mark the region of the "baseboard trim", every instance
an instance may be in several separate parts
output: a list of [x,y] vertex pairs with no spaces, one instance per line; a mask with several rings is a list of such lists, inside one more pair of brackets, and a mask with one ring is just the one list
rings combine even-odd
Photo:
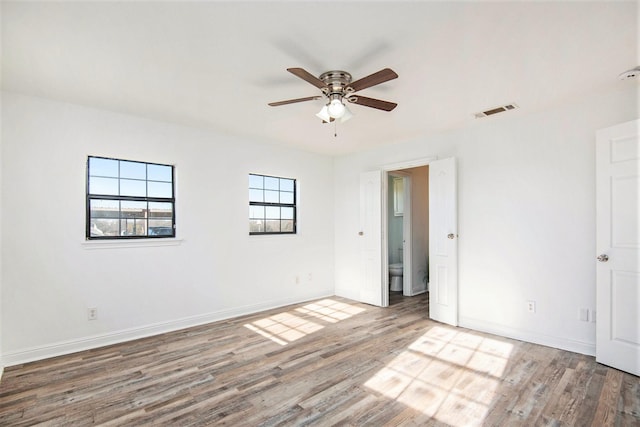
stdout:
[[318,299],[332,297],[334,294],[319,294],[293,299],[284,299],[255,304],[188,317],[119,331],[49,344],[6,353],[2,355],[1,359],[5,367],[12,366],[92,349],[125,342],[197,326],[241,316],[301,303]]
[[560,349],[591,356],[595,356],[595,343],[571,339],[533,332],[510,327],[481,320],[465,317],[460,317],[459,322],[459,326],[466,328],[532,343]]

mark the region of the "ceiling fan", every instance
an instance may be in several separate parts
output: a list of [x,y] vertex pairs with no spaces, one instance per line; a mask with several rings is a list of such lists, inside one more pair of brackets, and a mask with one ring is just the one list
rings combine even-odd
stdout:
[[389,67],[353,82],[351,74],[345,71],[336,70],[324,72],[318,78],[302,68],[288,68],[287,71],[315,86],[322,91],[322,95],[293,99],[269,103],[270,107],[321,99],[326,96],[328,102],[316,116],[327,122],[333,121],[338,119],[343,122],[351,118],[352,114],[343,101],[385,111],[392,111],[398,104],[354,94],[356,92],[380,84],[398,77]]

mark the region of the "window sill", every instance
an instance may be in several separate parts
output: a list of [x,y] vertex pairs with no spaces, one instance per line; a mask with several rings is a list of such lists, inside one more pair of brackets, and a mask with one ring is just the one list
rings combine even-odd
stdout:
[[173,238],[169,239],[159,239],[155,238],[153,239],[134,239],[112,240],[90,240],[82,242],[81,244],[84,249],[112,249],[127,248],[150,247],[173,246],[182,245],[183,239],[177,239]]

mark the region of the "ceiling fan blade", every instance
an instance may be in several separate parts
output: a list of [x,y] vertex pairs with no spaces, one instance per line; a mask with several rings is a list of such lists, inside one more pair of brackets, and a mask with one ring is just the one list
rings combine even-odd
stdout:
[[384,69],[370,75],[360,79],[347,85],[347,91],[350,87],[354,92],[377,85],[393,79],[397,78],[398,76],[394,71],[389,68]]
[[371,98],[367,97],[356,95],[346,98],[349,102],[381,110],[388,111],[392,111],[397,105],[397,103],[390,102]]
[[320,99],[323,97],[321,96],[312,96],[310,97],[300,98],[281,101],[276,102],[272,102],[267,105],[271,106],[278,106],[307,101]]
[[305,70],[301,68],[289,68],[286,70],[320,89],[323,89],[327,87],[325,82],[314,76]]

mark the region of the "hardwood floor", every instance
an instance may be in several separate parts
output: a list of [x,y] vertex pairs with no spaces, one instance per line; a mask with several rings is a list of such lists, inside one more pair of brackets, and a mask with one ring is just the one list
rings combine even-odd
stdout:
[[448,326],[427,319],[428,299],[423,295],[411,298],[393,298],[393,306],[382,309],[334,297],[103,348],[7,368],[0,384],[0,426],[48,425],[136,425],[200,426],[205,425],[262,426],[342,425],[491,426],[640,426],[640,378],[597,364],[591,357]]

